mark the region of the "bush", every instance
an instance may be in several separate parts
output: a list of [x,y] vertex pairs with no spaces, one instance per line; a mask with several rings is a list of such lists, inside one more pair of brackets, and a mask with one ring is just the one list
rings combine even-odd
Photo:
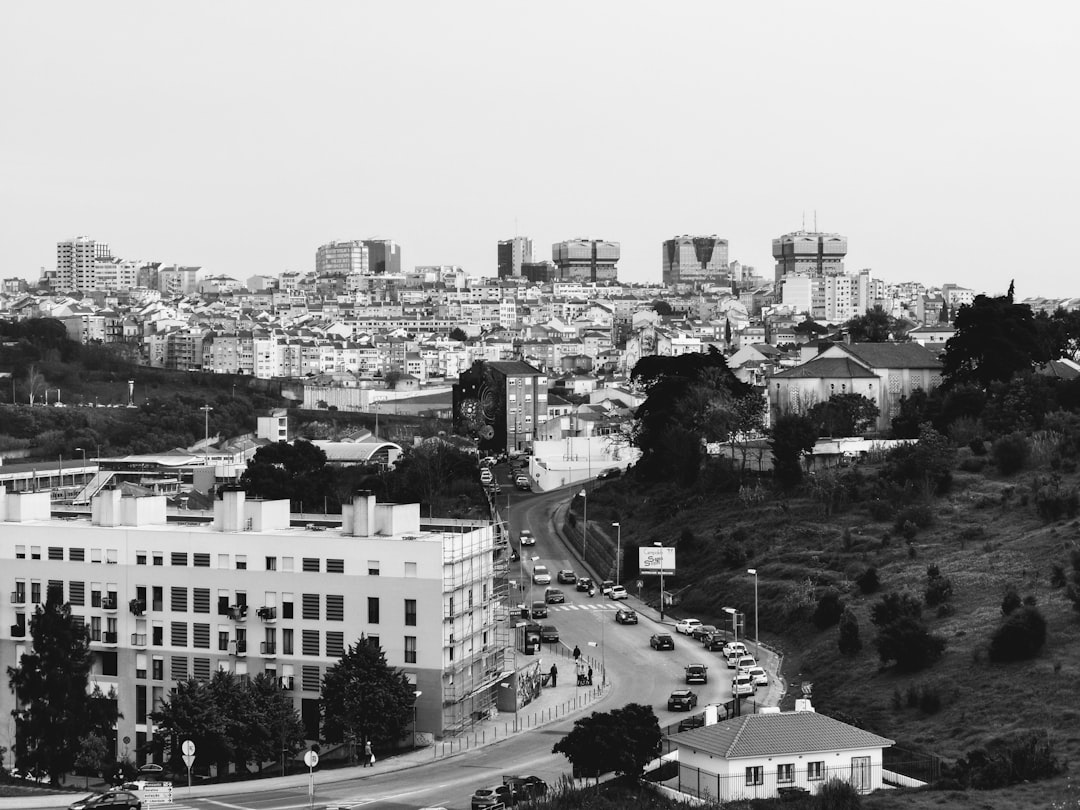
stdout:
[[823,810],[861,810],[861,798],[856,788],[848,781],[842,779],[832,778],[823,783],[815,797],[814,807]]
[[1063,566],[1056,564],[1052,566],[1050,578],[1050,585],[1054,588],[1060,588],[1065,586],[1067,581],[1065,572]]
[[934,522],[934,513],[928,504],[916,504],[911,506],[906,507],[896,514],[895,525],[897,529],[903,531],[903,527],[906,522],[912,524],[919,529],[923,529],[931,526]]
[[981,438],[975,438],[970,441],[968,445],[969,447],[976,456],[983,456],[987,453],[985,443]]
[[936,576],[934,577],[929,577],[925,592],[925,604],[929,606],[935,606],[947,603],[951,598],[953,594],[953,587],[950,579],[946,577]]
[[970,457],[962,460],[959,465],[959,469],[965,472],[974,473],[981,473],[984,469],[986,465],[985,459],[980,457]]
[[896,509],[892,503],[878,499],[870,501],[867,505],[867,510],[872,519],[878,522],[883,522],[892,520],[896,513]]
[[1034,607],[1022,606],[1007,615],[992,636],[989,651],[989,659],[994,662],[1006,662],[1030,659],[1036,656],[1045,644],[1047,631],[1046,621],[1039,610]]
[[1026,466],[1030,453],[1029,445],[1026,437],[1021,432],[1014,432],[995,441],[992,447],[992,457],[1000,473],[1004,475],[1011,475],[1021,470]]
[[857,576],[855,581],[862,593],[868,595],[874,593],[880,589],[880,581],[876,567],[870,567]]
[[1054,754],[1053,742],[1046,730],[1024,730],[1005,737],[993,739],[983,748],[972,750],[957,762],[956,773],[959,780],[964,786],[976,789],[993,789],[1019,783],[1049,778],[1061,773],[1062,765]]
[[850,608],[845,608],[839,620],[839,633],[838,646],[841,654],[850,657],[856,655],[862,648],[858,619]]
[[1004,616],[1008,616],[1022,605],[1022,601],[1014,586],[1009,586],[1006,591],[1001,604],[1001,611]]
[[819,599],[812,618],[812,622],[820,631],[833,626],[839,621],[844,611],[844,606],[839,593],[834,589],[829,588],[825,591]]
[[1077,515],[1080,502],[1076,488],[1068,489],[1061,486],[1060,476],[1053,475],[1048,478],[1039,478],[1033,482],[1035,505],[1036,511],[1044,521],[1051,522],[1067,518],[1071,519]]

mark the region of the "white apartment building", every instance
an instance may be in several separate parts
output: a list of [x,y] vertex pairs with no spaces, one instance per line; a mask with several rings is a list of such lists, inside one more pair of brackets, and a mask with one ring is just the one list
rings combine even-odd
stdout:
[[[120,714],[115,738],[131,737],[136,752],[154,737],[150,715],[180,679],[208,679],[218,669],[243,677],[268,672],[290,691],[311,738],[316,734],[321,677],[361,635],[378,639],[389,664],[404,671],[418,691],[416,730],[441,736],[467,726],[494,707],[500,682],[506,677],[509,636],[504,594],[496,591],[496,575],[504,573],[508,555],[490,522],[420,520],[419,504],[379,504],[370,493],[359,493],[343,513],[341,527],[291,527],[287,501],[250,501],[242,491],[225,490],[215,505],[213,523],[168,523],[164,497],[122,497],[119,489],[104,490],[94,498],[90,519],[52,519],[49,492],[7,492],[0,487],[0,520],[6,541],[0,549],[4,572],[2,587],[12,595],[2,603],[0,666],[16,666],[31,642],[28,620],[51,588],[60,588],[75,617],[87,627],[95,657],[91,679],[106,692],[115,688]],[[0,689],[0,711],[10,717],[15,696]],[[10,722],[0,729],[0,744],[13,748],[14,726]]]

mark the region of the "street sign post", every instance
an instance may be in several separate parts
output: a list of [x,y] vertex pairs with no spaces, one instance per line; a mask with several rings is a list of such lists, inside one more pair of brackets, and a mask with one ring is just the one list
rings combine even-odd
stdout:
[[192,781],[191,769],[195,760],[195,743],[189,739],[183,741],[181,748],[184,757],[182,757],[187,769],[189,796],[190,796]]
[[313,807],[314,788],[313,769],[318,763],[319,759],[318,753],[313,750],[305,751],[304,760],[305,764],[309,767],[309,807]]

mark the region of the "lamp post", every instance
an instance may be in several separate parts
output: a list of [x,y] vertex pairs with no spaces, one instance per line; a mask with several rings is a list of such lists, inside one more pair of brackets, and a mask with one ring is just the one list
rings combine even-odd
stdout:
[[416,745],[416,723],[417,714],[416,701],[423,693],[421,689],[414,691],[413,714],[413,727],[412,731],[413,741],[413,748],[415,751]]
[[205,404],[200,408],[204,413],[204,464],[209,467],[208,452],[208,432],[209,434],[208,423],[209,413],[214,409],[206,404]]
[[85,449],[81,447],[77,447],[75,450],[82,453],[83,467],[83,471],[82,473],[84,482],[86,480],[87,476],[86,468],[87,464],[87,460],[86,453]]
[[[659,610],[661,623],[663,622],[664,612],[664,568],[663,553],[661,550],[660,573],[660,606]],[[662,549],[663,547],[661,542],[654,542],[653,545]]]
[[731,616],[734,637],[733,641],[738,642],[737,627],[737,609],[730,607],[725,607],[721,610]]
[[582,552],[582,561],[583,565],[586,564],[586,544],[588,524],[587,511],[587,490],[583,488],[579,494],[584,500],[583,507],[583,529]]
[[616,566],[616,585],[621,584],[621,526],[620,522],[613,522],[611,526],[617,529],[617,543]]
[[372,404],[375,412],[375,421],[373,437],[377,437],[379,428],[378,426],[379,412],[379,407],[380,401],[376,401]]
[[755,597],[754,602],[754,615],[755,621],[754,625],[755,629],[755,645],[756,651],[759,646],[758,623],[758,576],[756,568],[747,569],[747,573],[754,576],[754,593]]

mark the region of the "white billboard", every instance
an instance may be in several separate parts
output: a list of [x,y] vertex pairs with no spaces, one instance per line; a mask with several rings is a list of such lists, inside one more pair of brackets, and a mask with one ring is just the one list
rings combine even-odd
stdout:
[[661,571],[665,575],[673,574],[676,568],[675,557],[675,547],[664,547],[648,546],[639,548],[639,567],[641,575],[660,575]]

